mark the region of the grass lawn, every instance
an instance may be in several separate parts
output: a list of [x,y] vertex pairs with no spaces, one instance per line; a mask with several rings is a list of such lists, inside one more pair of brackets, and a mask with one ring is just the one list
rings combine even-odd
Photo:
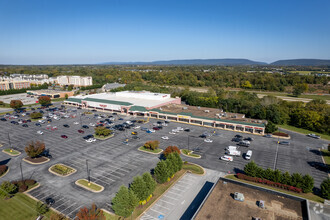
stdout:
[[162,150],[163,149],[158,149],[160,148],[153,150],[148,149],[143,146],[142,146],[138,149],[140,150],[153,153],[157,153],[156,154],[161,152]]
[[313,133],[320,136],[321,138],[326,140],[330,140],[330,136],[329,135],[321,134],[313,131],[305,130],[307,129],[297,128],[293,126],[287,125],[276,125],[280,128],[283,128],[288,130],[293,131],[304,134],[308,135],[307,134]]
[[195,154],[192,153],[193,151],[185,149],[182,149],[181,151],[184,155],[193,157],[198,158],[199,158],[202,156]]
[[297,193],[285,190],[279,188],[257,183],[244,180],[239,179],[234,175],[228,175],[224,178],[226,178],[242,182],[257,186],[269,189],[287,194],[295,196],[300,197],[317,202],[323,203],[324,201],[324,199],[312,193]]
[[12,150],[12,153],[10,150],[12,149],[7,148],[9,149],[4,149],[4,151],[10,154],[16,156],[14,155],[18,155],[21,153],[15,150]]
[[94,184],[95,183],[90,182],[90,185],[88,185],[88,181],[83,179],[79,179],[81,180],[78,180],[78,183],[90,189],[95,191],[99,191],[103,189],[98,185]]
[[118,220],[122,218],[116,215],[110,214],[106,212],[103,212],[106,218],[106,220]]
[[186,163],[185,165],[184,163],[182,168],[185,170],[191,171],[192,173],[197,174],[204,174],[204,170],[199,166],[194,164]]
[[321,150],[322,154],[323,157],[326,164],[329,165],[330,165],[330,152],[327,150]]
[[[37,202],[33,199],[22,193],[17,193],[15,196],[7,200],[1,199],[0,200],[0,219],[6,219],[25,220],[35,220],[37,217],[36,206]],[[44,215],[48,218],[45,219],[49,219],[51,214],[54,213],[50,210]]]
[[66,166],[62,164],[56,164],[51,167],[51,171],[52,171],[60,175],[64,176],[69,174],[75,171],[74,170],[74,169],[70,167]]

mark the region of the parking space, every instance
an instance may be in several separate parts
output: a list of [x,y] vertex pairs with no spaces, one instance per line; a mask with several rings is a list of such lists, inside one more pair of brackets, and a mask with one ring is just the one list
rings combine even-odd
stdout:
[[[99,206],[110,210],[110,202],[121,184],[127,185],[132,181],[133,177],[154,168],[159,160],[159,156],[146,153],[136,150],[148,140],[160,140],[160,148],[164,149],[168,146],[176,146],[182,149],[189,149],[202,156],[200,160],[183,156],[184,160],[196,163],[206,168],[227,173],[240,172],[249,161],[243,158],[248,149],[253,151],[252,159],[260,166],[264,168],[275,168],[283,171],[296,172],[313,175],[316,187],[327,177],[327,173],[312,166],[308,163],[313,162],[322,163],[318,148],[328,143],[328,141],[312,139],[303,135],[289,132],[291,137],[290,145],[277,145],[277,138],[267,138],[255,135],[241,134],[245,137],[250,137],[254,139],[249,147],[238,147],[242,154],[230,162],[220,160],[219,158],[224,155],[226,146],[237,144],[231,139],[238,133],[233,131],[221,130],[171,121],[168,125],[153,133],[147,133],[140,128],[151,129],[157,124],[158,119],[151,119],[145,124],[137,124],[142,127],[137,129],[130,128],[123,131],[115,130],[114,137],[103,141],[97,140],[91,143],[86,142],[82,137],[94,133],[94,127],[89,124],[95,124],[102,119],[94,117],[94,113],[103,114],[98,112],[93,112],[93,114],[80,116],[85,110],[79,110],[66,112],[70,117],[42,124],[41,127],[35,126],[35,122],[27,123],[29,127],[24,127],[20,124],[16,125],[9,122],[13,119],[6,121],[0,121],[1,132],[0,137],[1,141],[8,147],[10,138],[11,146],[23,153],[19,157],[13,158],[9,161],[10,171],[3,179],[13,180],[20,178],[19,162],[26,156],[24,149],[27,142],[33,140],[40,140],[44,141],[52,156],[51,162],[37,166],[22,162],[24,175],[35,179],[41,183],[41,187],[31,191],[31,195],[43,200],[48,196],[53,196],[56,200],[54,208],[73,217],[80,207],[94,202]],[[167,197],[162,198],[157,206],[153,207],[159,214],[168,212],[176,198],[181,201],[180,195],[192,189],[197,185],[192,183],[193,177],[182,184],[178,183],[174,188],[169,191]],[[96,194],[82,189],[73,183],[78,179],[87,177],[86,160],[90,170],[91,180],[105,187],[102,193]],[[66,178],[62,178],[49,173],[48,168],[55,163],[62,163],[77,169],[76,173]],[[114,115],[114,125],[121,124],[128,120],[139,120],[130,116],[120,116]],[[171,130],[181,127],[190,131],[181,131],[175,134],[170,134]],[[145,215],[153,219],[157,212],[152,210]],[[5,160],[11,157],[0,152],[0,160]],[[88,125],[83,134],[78,132],[82,125]],[[203,134],[214,142],[204,142],[205,138],[198,137]],[[28,116],[20,116],[19,119],[28,119]],[[36,133],[40,130],[44,131],[42,135]],[[138,135],[132,135],[131,131],[136,131]],[[64,139],[60,136],[65,134],[68,138]],[[57,129],[47,129],[47,126],[52,128],[57,127]],[[66,123],[70,127],[63,127]],[[135,140],[133,136],[139,136]],[[162,139],[166,135],[168,139]],[[123,143],[127,139],[128,143]],[[192,188],[188,188],[191,183]]]

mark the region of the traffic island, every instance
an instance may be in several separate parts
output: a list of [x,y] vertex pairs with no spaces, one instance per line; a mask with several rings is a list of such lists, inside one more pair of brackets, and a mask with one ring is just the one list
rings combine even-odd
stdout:
[[58,176],[65,177],[69,176],[75,173],[77,170],[73,168],[63,164],[59,163],[60,164],[56,164],[52,166],[48,169],[49,172],[53,174]]
[[34,157],[36,158],[27,157],[23,158],[23,162],[24,161],[31,164],[36,165],[43,164],[50,161],[50,159],[42,156],[43,157]]
[[106,140],[114,136],[114,134],[113,134],[106,136],[101,136],[94,134],[94,138],[100,140]]
[[182,165],[182,169],[187,170],[187,171],[192,173],[195,174],[200,175],[204,175],[205,173],[205,169],[204,171],[203,167],[199,166],[199,165],[187,162],[184,162],[183,167]]
[[180,150],[183,155],[189,157],[197,159],[200,159],[201,157],[201,155],[195,154],[194,155],[193,151],[185,149],[181,149],[183,150]]
[[138,150],[144,152],[152,154],[156,154],[157,155],[163,152],[163,150],[158,148],[154,150],[149,149],[144,147],[145,146],[142,146],[138,148]]
[[84,179],[80,179],[76,181],[75,184],[83,188],[92,192],[97,193],[102,192],[104,189],[104,187],[100,185],[93,182],[88,182],[88,180]]
[[9,171],[9,167],[5,165],[0,165],[0,178],[5,176]]
[[1,151],[11,156],[18,156],[22,153],[16,150],[12,149],[7,148],[9,149],[5,149]]

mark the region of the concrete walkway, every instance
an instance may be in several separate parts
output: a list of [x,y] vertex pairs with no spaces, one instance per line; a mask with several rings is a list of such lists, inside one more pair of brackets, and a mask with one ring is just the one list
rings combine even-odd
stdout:
[[216,183],[220,176],[224,176],[226,174],[224,173],[213,170],[206,169],[206,174],[202,176],[189,173],[187,173],[174,185],[147,211],[144,214],[140,219],[142,220],[161,219],[180,219],[181,217],[194,199],[204,185],[206,181]]

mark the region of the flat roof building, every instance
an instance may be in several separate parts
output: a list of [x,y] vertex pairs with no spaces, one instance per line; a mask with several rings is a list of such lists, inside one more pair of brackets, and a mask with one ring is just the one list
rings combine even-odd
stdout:
[[49,96],[51,98],[65,98],[66,93],[69,97],[74,95],[74,92],[72,91],[65,91],[49,90],[27,90],[27,94],[31,96]]
[[158,93],[153,93],[146,91],[122,91],[124,92],[108,93],[104,93],[82,96],[78,96],[72,97],[64,101],[65,104],[77,106],[88,109],[93,109],[108,112],[115,112],[128,115],[149,117],[166,120],[170,120],[185,123],[193,124],[201,126],[212,127],[220,129],[232,130],[242,132],[258,134],[264,134],[266,121],[246,118],[244,114],[230,113],[224,112],[219,109],[193,106],[183,105],[182,106],[180,97],[172,98],[170,94]]

